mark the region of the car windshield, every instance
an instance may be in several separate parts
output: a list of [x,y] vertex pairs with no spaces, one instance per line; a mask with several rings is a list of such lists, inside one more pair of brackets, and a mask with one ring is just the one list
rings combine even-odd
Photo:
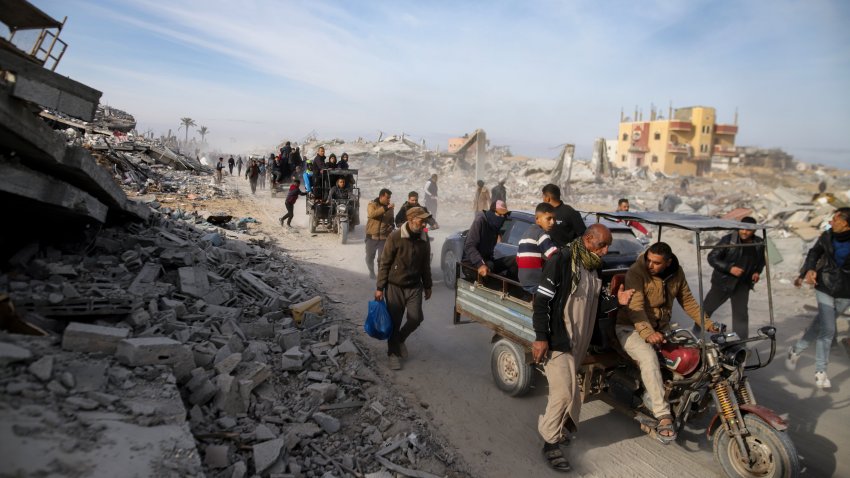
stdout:
[[630,255],[639,255],[643,250],[643,246],[630,231],[615,230],[611,232],[613,240],[608,252],[609,254]]

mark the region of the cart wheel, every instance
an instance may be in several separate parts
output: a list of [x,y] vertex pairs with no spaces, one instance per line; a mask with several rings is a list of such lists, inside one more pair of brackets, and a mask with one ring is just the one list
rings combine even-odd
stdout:
[[521,396],[527,393],[530,389],[533,375],[533,367],[525,362],[525,352],[520,346],[506,339],[501,339],[493,345],[491,353],[491,369],[494,380],[498,388],[507,394],[514,397]]

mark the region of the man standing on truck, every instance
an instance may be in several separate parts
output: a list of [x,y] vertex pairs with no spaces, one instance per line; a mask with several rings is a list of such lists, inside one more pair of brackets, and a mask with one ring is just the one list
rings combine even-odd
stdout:
[[516,260],[518,271],[518,279],[525,291],[530,294],[535,294],[541,278],[544,262],[549,259],[558,251],[548,234],[554,224],[554,208],[546,203],[539,203],[535,210],[535,223],[528,228],[518,245]]
[[549,467],[560,472],[568,472],[571,468],[559,445],[568,441],[563,431],[576,432],[582,400],[576,380],[577,369],[582,363],[592,336],[598,306],[605,312],[616,309],[618,304],[627,305],[634,291],[620,287],[616,298],[602,291],[600,272],[602,260],[612,242],[612,233],[603,224],[593,224],[585,233],[555,254],[544,266],[542,279],[533,302],[533,326],[536,336],[532,346],[532,355],[535,363],[542,363],[550,387],[545,413],[538,418],[538,431],[544,440],[543,455]]
[[555,209],[555,224],[550,232],[550,236],[555,244],[559,247],[563,247],[571,242],[576,238],[581,236],[585,233],[586,227],[580,215],[575,209],[561,201],[561,192],[559,187],[554,184],[548,184],[542,188],[542,201],[551,204]]
[[[425,221],[431,216],[424,208],[414,207],[407,210],[406,216],[407,220],[402,226],[390,233],[380,258],[375,297],[376,302],[386,298],[387,308],[393,323],[393,330],[388,340],[388,357],[390,370],[401,370],[400,359],[408,356],[405,340],[423,321],[422,298],[430,299],[432,291],[432,281],[430,265],[430,243],[424,228]],[[407,319],[403,327],[401,323],[406,310]]]

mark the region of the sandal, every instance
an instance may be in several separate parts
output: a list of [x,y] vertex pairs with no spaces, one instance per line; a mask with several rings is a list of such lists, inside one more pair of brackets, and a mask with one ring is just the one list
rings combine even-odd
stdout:
[[545,443],[542,451],[544,458],[551,469],[560,472],[568,472],[571,470],[571,466],[561,450],[558,444],[553,444]]
[[[677,434],[674,428],[672,416],[668,415],[658,418],[658,425],[656,425],[654,434],[656,439],[666,445],[676,440]],[[665,420],[670,422],[666,424],[662,424]]]

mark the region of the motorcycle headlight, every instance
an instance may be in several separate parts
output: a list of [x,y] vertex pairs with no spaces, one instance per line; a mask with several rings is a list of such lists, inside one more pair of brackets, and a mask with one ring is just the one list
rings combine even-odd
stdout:
[[737,366],[742,365],[746,362],[748,353],[746,348],[742,345],[727,347],[723,352],[723,361],[729,364]]
[[337,207],[338,212],[343,213],[345,213],[347,209],[347,206],[344,204],[339,204]]

